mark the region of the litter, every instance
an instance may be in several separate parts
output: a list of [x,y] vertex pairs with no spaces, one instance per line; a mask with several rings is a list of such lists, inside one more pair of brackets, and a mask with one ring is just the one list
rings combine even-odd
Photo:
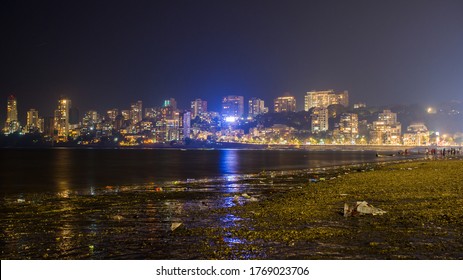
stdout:
[[170,231],[174,231],[175,230],[183,224],[180,222],[173,222],[171,225],[170,229],[172,230]]
[[374,207],[367,202],[365,201],[358,201],[352,204],[345,203],[344,206],[344,216],[346,217],[362,215],[382,215],[386,213],[388,213],[387,212],[381,209]]
[[250,199],[252,197],[246,193],[244,193],[243,195],[242,193],[242,197],[246,199]]

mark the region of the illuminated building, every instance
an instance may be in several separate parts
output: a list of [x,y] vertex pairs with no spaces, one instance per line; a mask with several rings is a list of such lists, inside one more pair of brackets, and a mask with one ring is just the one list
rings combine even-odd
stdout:
[[175,99],[173,98],[168,99],[164,100],[163,108],[164,107],[171,107],[173,111],[176,111],[177,109],[177,103]]
[[191,124],[191,112],[187,111],[186,111],[180,114],[180,126],[181,132],[180,139],[190,138]]
[[393,113],[389,110],[385,110],[378,115],[378,121],[374,121],[371,128],[370,133],[370,143],[379,145],[384,144],[396,145],[401,144],[401,124],[397,120],[397,114]]
[[395,113],[393,113],[389,110],[383,110],[383,112],[378,114],[378,120],[383,122],[388,125],[397,123],[397,114]]
[[160,110],[157,108],[145,108],[144,113],[144,117],[148,119],[156,119],[159,115]]
[[115,108],[108,110],[107,111],[106,115],[108,119],[112,122],[115,122],[116,120],[117,115],[118,117],[119,111],[119,110]]
[[285,96],[283,97],[278,97],[275,99],[274,100],[274,112],[296,112],[296,101],[295,97],[291,96]]
[[253,97],[248,102],[249,109],[248,112],[248,117],[252,119],[256,117],[258,115],[266,113],[267,110],[269,109],[265,108],[264,101],[261,99]]
[[27,113],[27,119],[26,128],[26,132],[32,132],[39,131],[40,133],[39,126],[39,120],[38,111],[34,109],[30,109]]
[[131,106],[130,111],[130,115],[129,117],[132,122],[132,124],[136,125],[137,124],[142,120],[143,116],[142,105],[142,101],[137,101],[136,103],[132,103]]
[[356,137],[357,136],[359,131],[358,128],[358,115],[353,113],[342,113],[340,116],[339,129],[340,133],[344,136],[345,141],[349,142],[353,142]]
[[355,103],[353,107],[354,107],[354,109],[366,108],[366,103]]
[[91,127],[96,128],[96,125],[101,122],[100,116],[97,111],[89,111],[87,112],[86,112],[84,117],[82,123],[84,127]]
[[130,120],[130,110],[123,110],[122,109],[121,114],[124,120]]
[[7,118],[5,124],[4,130],[5,134],[13,133],[19,131],[20,127],[19,120],[18,122],[17,102],[16,97],[12,95],[9,95],[7,101]]
[[54,117],[54,132],[55,140],[60,141],[67,141],[67,138],[69,134],[69,110],[71,106],[71,100],[63,98],[58,101],[58,108],[59,109],[55,110]]
[[229,122],[233,122],[237,120],[242,117],[243,117],[244,111],[244,100],[243,96],[239,96],[232,95],[224,97],[223,96],[222,103],[222,118]]
[[201,99],[197,99],[191,102],[191,118],[193,119],[202,114],[207,112],[207,101]]
[[326,108],[318,107],[313,109],[313,112],[311,116],[311,132],[313,133],[317,133],[325,131],[328,131],[329,126],[328,117],[328,109]]
[[335,93],[334,90],[325,90],[323,91],[311,91],[306,93],[304,101],[304,110],[307,111],[312,108],[317,107],[327,107],[333,105],[339,104],[347,107],[349,103],[348,100],[348,91],[344,91],[339,93]]
[[429,131],[426,126],[422,123],[413,123],[407,127],[407,131],[403,136],[403,141],[404,145],[415,146],[420,146],[429,145],[430,143],[430,135]]
[[44,131],[45,123],[45,119],[43,118],[38,118],[38,132],[40,133],[44,133],[45,129]]

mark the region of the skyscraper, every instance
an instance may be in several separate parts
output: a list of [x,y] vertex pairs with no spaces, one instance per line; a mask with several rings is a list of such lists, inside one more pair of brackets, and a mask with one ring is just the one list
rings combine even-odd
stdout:
[[164,101],[163,107],[171,107],[175,112],[177,109],[177,103],[175,99],[174,98],[170,98],[165,100]]
[[253,97],[248,102],[248,116],[249,118],[253,118],[257,116],[258,115],[265,113],[266,109],[264,103],[265,102],[261,99]]
[[274,100],[274,112],[295,112],[296,110],[296,101],[295,97],[291,96],[286,96],[282,97],[278,97],[275,99]]
[[35,109],[30,109],[27,113],[27,119],[26,128],[27,132],[30,132],[39,131],[39,120],[38,111]]
[[132,124],[136,124],[140,122],[142,120],[143,116],[142,105],[142,101],[137,101],[136,103],[132,103],[131,105],[130,114],[130,119],[132,120]]
[[190,137],[191,123],[191,112],[187,111],[184,112],[179,115],[181,120],[180,127],[182,130],[181,139],[183,140]]
[[244,113],[244,100],[243,96],[239,96],[232,95],[223,97],[222,102],[222,117],[226,120],[230,122],[232,122],[242,117]]
[[114,108],[112,109],[107,110],[106,114],[107,118],[108,119],[112,122],[115,122],[117,115],[118,117],[119,111],[117,108]]
[[193,119],[195,118],[202,113],[206,113],[207,111],[207,101],[201,99],[197,99],[191,102],[191,118]]
[[13,133],[19,131],[20,127],[18,119],[17,105],[17,101],[15,96],[13,95],[9,95],[7,101],[7,119],[5,123],[4,131],[6,134]]
[[311,129],[312,133],[316,133],[326,131],[329,129],[328,114],[328,109],[325,107],[317,107],[316,109],[315,107],[311,116],[311,123],[312,127]]
[[358,135],[358,115],[353,113],[342,113],[340,117],[339,128],[340,132],[346,137],[350,140],[351,140],[356,136]]
[[71,105],[71,100],[65,98],[61,98],[58,102],[58,107],[56,111],[55,109],[54,120],[54,131],[55,140],[60,141],[67,141],[67,137],[69,134],[69,112]]

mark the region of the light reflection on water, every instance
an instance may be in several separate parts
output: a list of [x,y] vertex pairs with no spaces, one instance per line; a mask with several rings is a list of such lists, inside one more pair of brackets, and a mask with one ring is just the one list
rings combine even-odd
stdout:
[[[235,150],[212,151],[212,155],[217,156],[219,176],[195,177],[187,172],[184,179],[171,175],[176,181],[157,180],[156,165],[145,166],[140,174],[142,183],[124,184],[124,162],[118,161],[114,164],[102,163],[103,173],[99,173],[99,167],[95,166],[96,153],[85,151],[83,156],[72,150],[63,149],[56,152],[48,163],[50,170],[45,170],[46,183],[53,186],[42,192],[37,191],[38,186],[34,185],[34,191],[15,192],[4,196],[1,208],[1,259],[49,258],[54,259],[144,258],[159,259],[177,259],[190,258],[198,253],[191,251],[198,240],[192,237],[180,239],[172,234],[171,225],[175,222],[182,223],[184,227],[207,227],[213,224],[223,228],[233,227],[242,218],[230,215],[222,216],[197,216],[198,211],[209,213],[214,209],[232,207],[236,205],[251,202],[244,194],[257,199],[270,192],[285,191],[292,183],[286,179],[278,181],[278,176],[287,174],[280,171],[269,171],[264,174],[247,172],[243,172],[244,156],[252,153]],[[247,242],[234,238],[227,232],[222,238],[230,247]],[[267,161],[271,158],[268,154],[257,152],[264,159],[249,157],[254,162]],[[289,159],[281,153],[271,153],[276,156],[275,161],[284,162]],[[136,177],[137,170],[131,168],[126,172],[131,174],[129,181]],[[1,177],[11,186],[16,186],[13,179],[9,177]],[[83,167],[75,157],[87,159]],[[148,163],[152,164],[157,158],[148,158]],[[211,155],[207,155],[202,163],[206,164]],[[302,157],[304,163],[310,159]],[[339,157],[350,161],[350,157]]]

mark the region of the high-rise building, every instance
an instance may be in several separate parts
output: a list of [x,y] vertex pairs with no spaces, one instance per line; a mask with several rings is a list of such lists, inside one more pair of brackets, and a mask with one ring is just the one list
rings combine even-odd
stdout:
[[27,112],[27,116],[26,131],[29,132],[34,132],[39,131],[39,118],[38,111],[35,109],[31,109]]
[[160,114],[160,110],[157,108],[151,107],[149,108],[145,108],[144,111],[144,117],[148,119],[156,119]]
[[328,117],[329,119],[328,110],[326,107],[317,107],[313,109],[313,112],[311,116],[311,132],[313,133],[317,133],[325,131],[328,131],[329,127],[329,124]]
[[116,118],[119,114],[119,110],[116,108],[111,109],[107,110],[106,116],[108,117],[106,118],[112,122],[115,122]]
[[235,121],[240,118],[243,117],[244,111],[244,98],[245,97],[241,96],[229,95],[231,96],[227,96],[223,97],[222,102],[222,116],[226,121],[231,122]]
[[84,117],[82,123],[84,127],[93,127],[97,124],[101,122],[100,117],[100,116],[97,111],[95,111],[91,110],[86,112]]
[[177,103],[175,99],[174,98],[171,98],[164,100],[163,107],[171,107],[173,111],[176,111],[177,109]]
[[348,100],[348,91],[344,91],[339,93],[335,93],[334,90],[325,90],[323,91],[311,91],[306,93],[304,101],[304,110],[308,112],[311,108],[318,107],[327,107],[333,105],[339,104],[347,107],[349,103]]
[[191,102],[191,117],[193,120],[197,116],[203,113],[206,113],[207,111],[207,101],[201,99],[197,99]]
[[253,118],[254,118],[258,115],[263,114],[267,111],[266,110],[264,103],[264,100],[258,98],[252,97],[248,102],[248,117],[252,119]]
[[358,135],[358,115],[353,113],[342,113],[340,116],[339,130],[344,136],[350,140],[351,140]]
[[20,127],[19,120],[18,122],[17,102],[16,97],[13,95],[9,95],[7,101],[7,118],[5,124],[4,131],[6,134],[13,133],[19,131]]
[[191,112],[187,111],[184,112],[180,114],[181,121],[180,125],[182,130],[181,139],[189,138],[190,137],[191,123]]
[[291,96],[285,96],[283,97],[278,97],[275,99],[274,100],[274,112],[296,112],[296,101],[295,97]]
[[61,98],[58,102],[58,108],[55,112],[54,117],[54,132],[55,140],[60,141],[67,141],[67,137],[69,134],[69,110],[71,106],[71,100],[65,98]]
[[130,114],[130,119],[132,120],[132,124],[137,124],[142,120],[143,116],[142,105],[142,101],[137,101],[136,103],[132,103],[131,105]]
[[122,109],[121,114],[124,120],[130,120],[130,110],[123,110]]

